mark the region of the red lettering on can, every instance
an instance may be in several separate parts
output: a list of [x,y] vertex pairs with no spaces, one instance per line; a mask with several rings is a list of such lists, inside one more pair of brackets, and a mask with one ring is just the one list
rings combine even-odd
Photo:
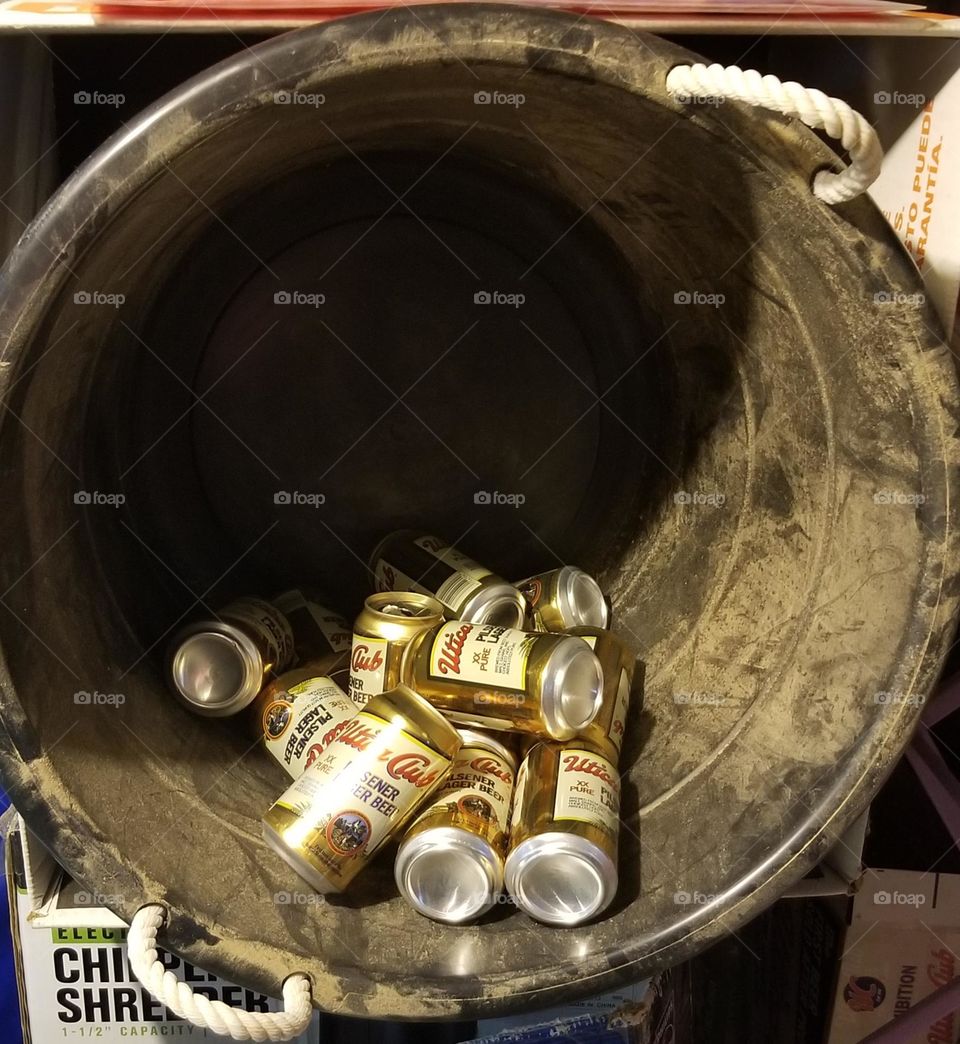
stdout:
[[366,671],[377,671],[383,664],[383,659],[379,648],[371,657],[369,647],[365,645],[359,644],[354,647],[351,665],[351,669],[355,672]]
[[338,723],[328,731],[316,742],[309,747],[305,763],[305,768],[309,768],[323,751],[341,734],[352,719],[346,719]]
[[479,757],[471,760],[470,767],[476,771],[499,779],[508,784],[513,782],[512,774],[497,759],[490,757]]
[[611,776],[601,763],[591,759],[574,755],[566,755],[563,760],[565,771],[581,773],[595,777],[615,789],[619,788],[619,781]]
[[473,629],[473,624],[462,624],[457,631],[446,636],[437,659],[437,670],[444,675],[452,674],[459,675],[463,649],[466,639]]
[[379,734],[380,730],[369,727],[359,718],[348,719],[344,725],[343,730],[337,738],[338,742],[358,750],[366,750]]
[[930,954],[936,960],[936,964],[928,964],[927,971],[929,980],[935,988],[940,988],[955,978],[955,964],[952,953],[944,948]]
[[409,753],[396,755],[387,764],[387,772],[393,778],[411,783],[418,788],[424,788],[435,782],[438,777],[438,771],[427,771],[431,765],[431,760],[423,754]]

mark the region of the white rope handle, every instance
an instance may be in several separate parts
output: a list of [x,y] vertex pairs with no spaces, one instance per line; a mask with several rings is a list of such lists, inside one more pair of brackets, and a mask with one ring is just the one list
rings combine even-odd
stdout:
[[819,90],[806,88],[795,82],[782,82],[773,75],[761,75],[757,70],[743,70],[736,66],[698,64],[676,66],[669,71],[666,81],[667,91],[681,102],[715,98],[727,98],[767,108],[801,120],[809,127],[822,130],[839,141],[850,156],[851,164],[840,173],[821,171],[814,178],[813,193],[825,203],[834,204],[851,199],[865,191],[880,173],[883,151],[875,131],[865,118],[840,99],[829,97]]
[[166,913],[164,906],[153,904],[142,907],[133,918],[127,940],[129,962],[139,981],[155,998],[177,1015],[197,1026],[236,1040],[275,1041],[288,1041],[306,1032],[312,1017],[310,981],[305,974],[290,975],[283,983],[284,1010],[279,1012],[247,1012],[195,993],[188,984],[178,981],[173,973],[166,970],[158,958],[156,943],[158,930],[165,923]]

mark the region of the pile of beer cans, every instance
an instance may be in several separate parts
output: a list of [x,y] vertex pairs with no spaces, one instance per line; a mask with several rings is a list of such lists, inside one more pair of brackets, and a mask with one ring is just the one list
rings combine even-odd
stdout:
[[167,665],[174,693],[195,712],[216,717],[246,712],[253,730],[294,781],[263,817],[264,838],[319,893],[341,892],[389,842],[399,841],[394,871],[400,893],[417,911],[437,921],[456,924],[475,920],[499,903],[512,902],[541,923],[570,926],[590,920],[607,908],[617,891],[620,779],[617,767],[628,713],[642,698],[642,663],[609,628],[609,606],[596,580],[572,565],[511,584],[435,537],[404,530],[384,538],[370,559],[377,592],[368,597],[352,629],[309,591],[289,591],[272,600],[242,598],[183,629],[173,640]]

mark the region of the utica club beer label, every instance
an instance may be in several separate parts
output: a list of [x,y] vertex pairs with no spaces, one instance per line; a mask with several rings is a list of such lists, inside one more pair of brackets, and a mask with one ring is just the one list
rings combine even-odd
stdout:
[[462,744],[448,776],[425,809],[414,821],[403,840],[396,857],[394,873],[401,895],[421,914],[444,923],[461,924],[475,919],[491,908],[502,888],[504,865],[509,845],[509,816],[517,759],[512,749],[490,735],[465,729],[459,733]]
[[616,768],[604,757],[589,750],[567,746],[560,753],[559,767],[553,816],[556,821],[573,821],[600,826],[615,835],[619,829],[620,779]]
[[509,831],[509,816],[514,784],[514,768],[507,759],[483,745],[467,742],[460,750],[445,781],[441,786],[429,808],[418,817],[411,829],[428,829],[434,826],[462,826],[483,837],[490,842],[501,858],[505,858]]
[[231,602],[220,611],[219,615],[224,619],[238,622],[258,638],[267,652],[267,660],[277,668],[281,668],[287,665],[294,659],[294,638],[291,626],[281,611],[267,601],[255,598],[245,597]]
[[483,729],[525,732],[562,740],[571,739],[592,721],[601,705],[602,675],[599,659],[575,636],[528,632],[491,623],[448,622],[413,637],[401,664],[401,679],[426,698],[450,720]]
[[523,692],[527,687],[527,666],[531,649],[538,635],[500,626],[472,624],[455,621],[441,626],[434,639],[430,654],[429,673],[433,678],[459,681],[470,684]]
[[364,709],[351,720],[322,755],[288,789],[273,806],[294,814],[298,818],[297,834],[301,839],[301,854],[336,888],[343,888],[442,781],[452,760],[409,735],[395,719],[392,723]]
[[[581,742],[558,743],[537,743],[528,752],[520,770],[511,821],[510,847],[504,870],[505,885],[521,909],[543,923],[570,926],[588,921],[608,907],[616,892],[618,883],[617,860],[618,852],[620,779],[612,763],[602,753]],[[558,880],[564,881],[562,890],[555,887]]]
[[260,723],[266,748],[292,777],[296,778],[322,754],[356,714],[357,708],[351,699],[329,678],[317,677],[304,680],[279,693],[263,707]]
[[383,692],[386,686],[386,672],[388,653],[390,643],[385,639],[354,634],[351,653],[350,678],[350,696],[355,706],[364,706],[371,697]]

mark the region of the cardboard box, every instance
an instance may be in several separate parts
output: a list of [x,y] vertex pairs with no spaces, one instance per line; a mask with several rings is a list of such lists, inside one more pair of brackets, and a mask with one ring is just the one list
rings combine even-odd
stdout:
[[[905,61],[896,67],[896,80],[874,95],[879,101],[867,119],[891,118],[891,108],[913,109],[913,117],[895,140],[884,142],[886,149],[882,172],[869,191],[920,269],[927,293],[949,336],[953,330],[960,282],[960,240],[956,234],[960,214],[960,164],[957,153],[960,142],[960,71],[955,71],[931,98],[923,94],[930,91],[930,63],[919,57],[916,63]],[[956,56],[944,59],[956,68]],[[882,122],[877,127],[884,138]]]
[[[833,1001],[828,1044],[856,1044],[870,1033],[882,1027],[960,973],[960,876],[891,870],[867,870],[854,901],[851,920],[845,936]],[[937,1021],[926,1030],[902,1044],[955,1044],[960,1038],[960,1013],[952,1013]]]
[[[126,925],[93,896],[77,886],[24,827],[18,815],[4,817],[5,849],[4,858],[24,1044],[47,1044],[93,1037],[103,1041],[154,1040],[164,1039],[221,1041],[222,1037],[184,1022],[154,1000],[135,978],[126,956]],[[159,954],[166,967],[206,996],[251,1011],[277,1010],[282,1002],[228,982],[160,949]],[[295,1044],[319,1044],[319,1014],[315,1014],[311,1027]]]

